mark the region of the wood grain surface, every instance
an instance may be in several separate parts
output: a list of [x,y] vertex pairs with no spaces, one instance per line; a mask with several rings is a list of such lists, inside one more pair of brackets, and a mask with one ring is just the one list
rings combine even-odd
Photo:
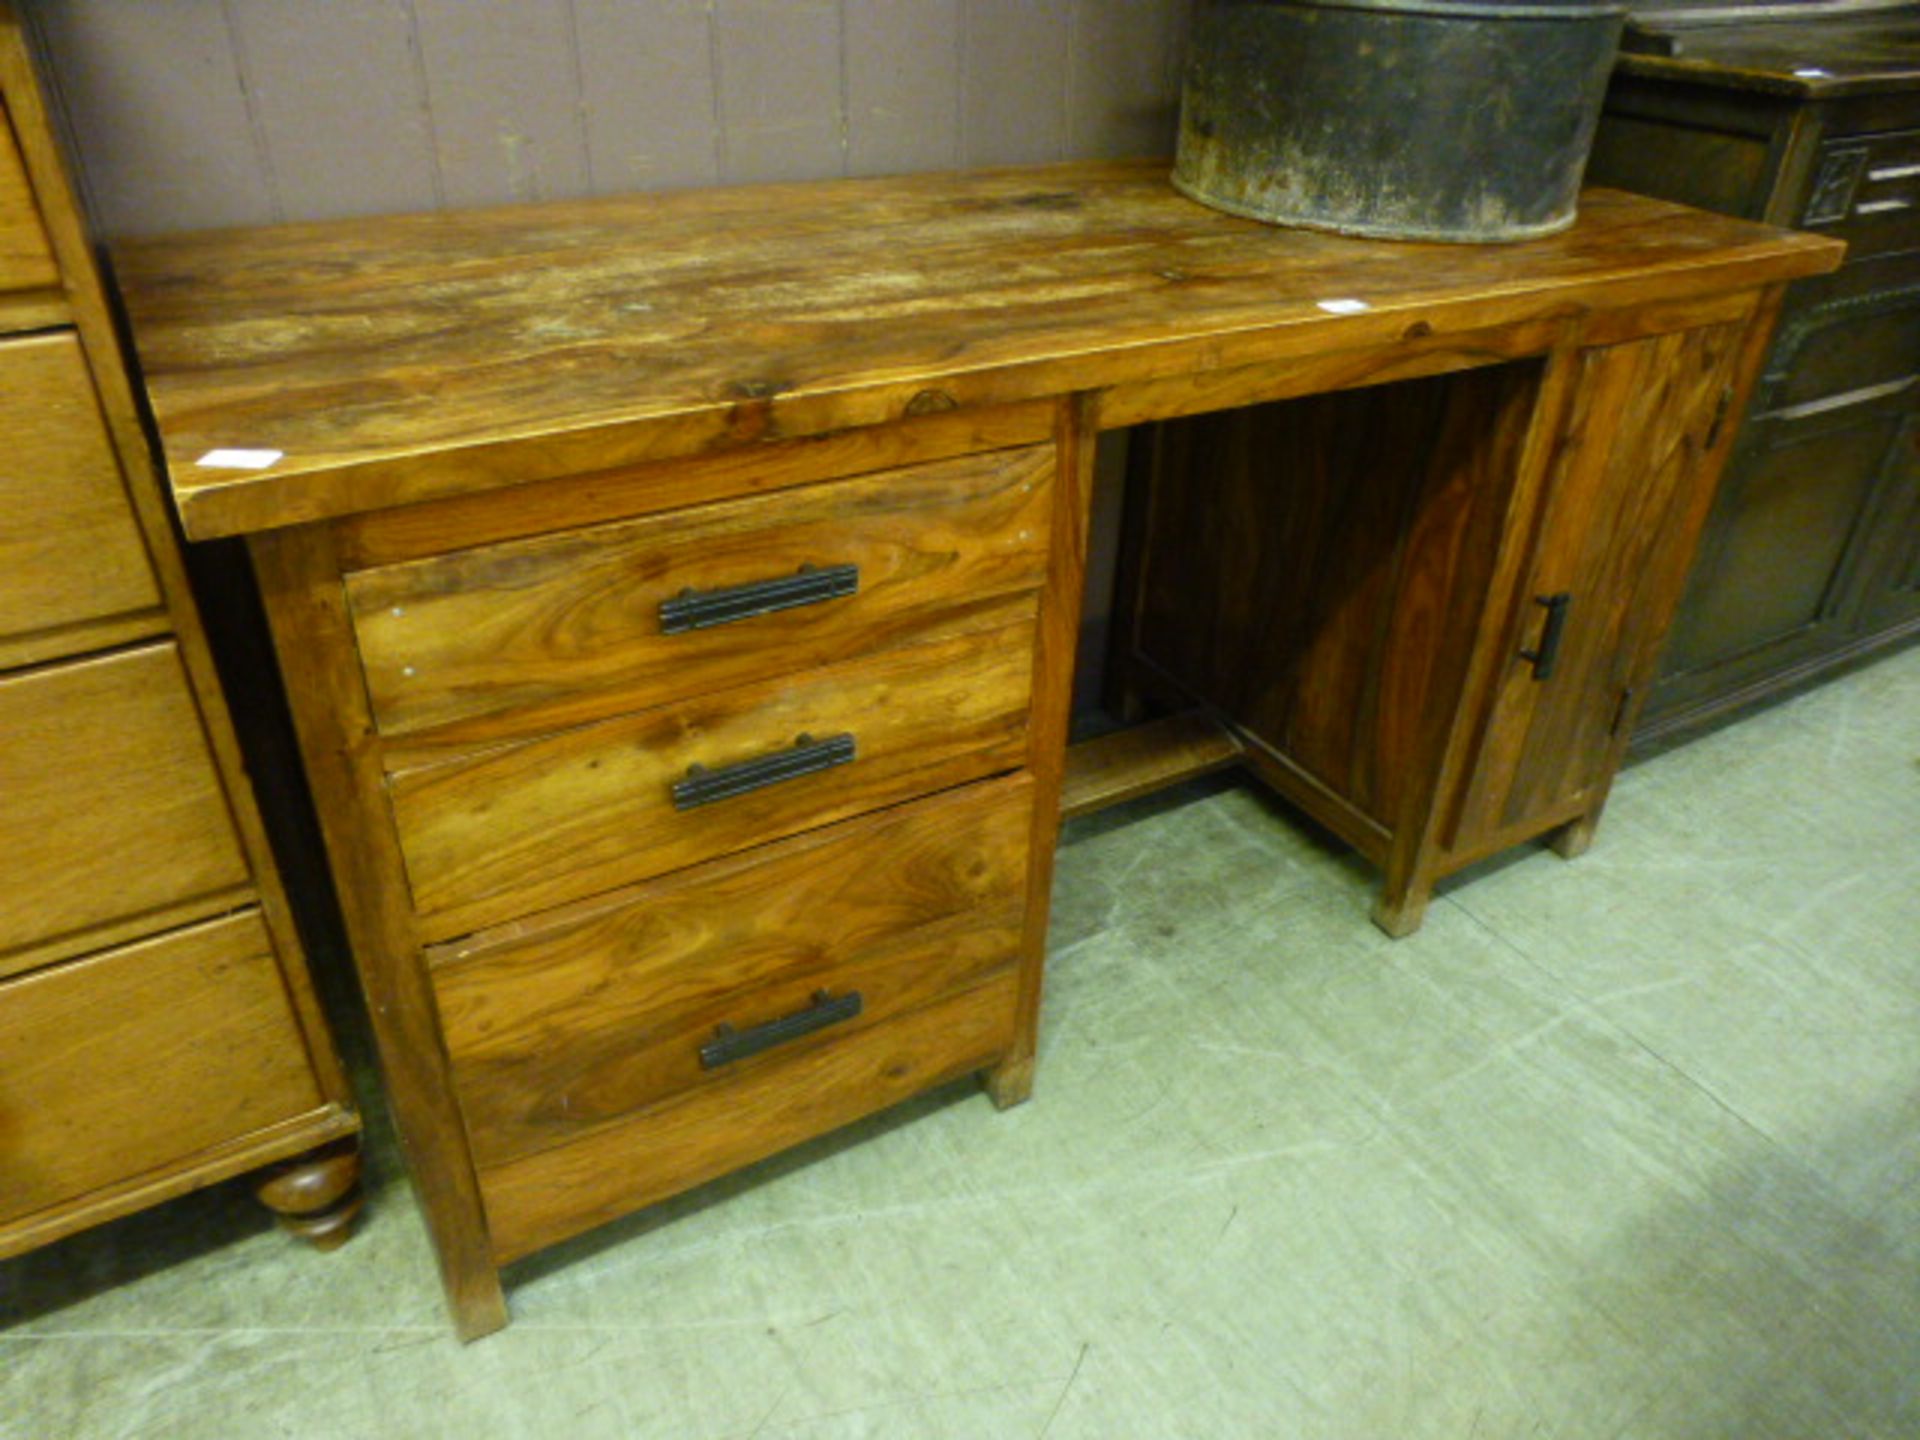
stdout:
[[0,290],[57,288],[61,279],[7,116],[0,110]]
[[[1025,761],[1033,647],[1032,600],[1023,600],[1026,617],[1000,628],[899,648],[854,660],[396,773],[390,782],[393,811],[423,940],[439,940],[944,788],[1017,768]],[[803,733],[818,738],[852,733],[857,755],[851,763],[690,810],[675,810],[669,791],[696,763],[711,770],[787,750]]]
[[1030,1097],[1034,1080],[1054,865],[1081,611],[1085,596],[1099,402],[1094,394],[1063,395],[1056,404],[1054,446],[1057,455],[1046,584],[1041,595],[1031,659],[1030,707],[1025,760],[1035,784],[1031,842],[1028,848],[1027,895],[1013,1041],[982,1081],[997,1107],[1008,1108]]
[[[376,722],[390,735],[484,714],[570,700],[581,690],[640,689],[655,704],[887,647],[936,626],[974,628],[1006,597],[1037,589],[1044,578],[1053,456],[1045,446],[970,457],[630,521],[493,545],[349,575],[347,589]],[[707,628],[662,634],[661,605],[686,590],[709,591],[792,577],[802,566],[858,568],[858,593]]]
[[891,425],[844,431],[629,466],[344,517],[334,528],[342,568],[349,572],[517,538],[696,505],[706,505],[884,469],[1047,442],[1052,437],[1055,406],[1049,400],[960,411],[933,411]]
[[62,665],[22,672],[0,680],[0,854],[6,855],[7,883],[0,887],[0,968],[8,952],[57,943],[70,954],[87,947],[94,929],[186,901],[246,891],[249,875],[174,644],[167,642]]
[[853,1037],[760,1069],[734,1085],[697,1089],[551,1149],[481,1170],[496,1258],[503,1264],[594,1225],[613,1219],[990,1064],[1013,1043],[1018,990],[1012,971]]
[[1071,745],[1067,753],[1061,808],[1062,820],[1091,813],[1240,763],[1245,749],[1237,735],[1220,721],[1203,711],[1189,710]]
[[0,462],[0,669],[121,640],[128,625],[151,632],[166,627],[161,597],[99,408],[81,347],[70,331],[0,341],[0,431],[7,438]]
[[0,1221],[11,1221],[150,1170],[190,1159],[196,1151],[320,1108],[323,1102],[258,912],[248,911],[0,984],[0,1190]]
[[[974,406],[1458,332],[1752,285],[1833,267],[1837,245],[1615,192],[1588,192],[1575,228],[1547,239],[1502,246],[1424,246],[1334,237],[1226,217],[1177,196],[1158,165],[1084,165],[722,190],[197,235],[125,244],[116,257],[177,497],[190,535],[240,532],[767,439],[896,420],[927,405]],[[262,472],[201,468],[202,455],[223,447],[272,448],[284,457]],[[1365,313],[1330,315],[1320,301],[1361,299]]]
[[[1691,559],[1693,537],[1687,521],[1711,480],[1712,445],[1724,450],[1739,416],[1729,415],[1746,327],[1721,325],[1584,353],[1581,378],[1550,486],[1538,550],[1516,614],[1508,618],[1509,652],[1469,788],[1447,836],[1451,848],[1476,849],[1483,835],[1507,832],[1533,815],[1576,804],[1608,783],[1627,732]],[[1533,598],[1564,592],[1571,596],[1556,676],[1542,683],[1518,651],[1536,647],[1543,613]]]
[[[476,1157],[484,1166],[543,1148],[696,1084],[727,1085],[811,1048],[838,1044],[897,1014],[978,982],[1018,958],[1032,784],[1017,777],[965,789],[726,859],[586,906],[549,924],[527,923],[453,944],[430,956],[442,1024]],[[703,1070],[698,1051],[722,1023],[738,1031],[804,1010],[817,990],[864,997],[860,1016],[715,1070]]]
[[382,1074],[418,1195],[427,1216],[446,1294],[459,1334],[467,1340],[500,1328],[508,1321],[504,1296],[492,1259],[478,1187],[441,1040],[429,977],[420,958],[374,728],[354,654],[351,626],[330,534],[324,526],[257,536],[249,547],[277,650],[355,964],[370,1010]]
[[[18,975],[88,951],[92,958],[29,976],[8,997],[84,996],[51,1007],[65,1033],[40,1045],[0,1043],[0,1067],[71,1065],[73,1074],[30,1073],[35,1112],[26,1126],[43,1142],[62,1130],[76,1165],[92,1166],[84,1188],[47,1207],[0,1223],[2,1257],[325,1144],[352,1146],[359,1121],[311,984],[205,640],[86,225],[13,8],[0,2],[0,85],[13,149],[0,156],[0,245],[9,282],[46,287],[0,295],[0,329],[48,331],[0,346],[0,513],[0,670],[14,669],[0,727],[0,831],[11,873],[0,912],[43,938],[0,950],[0,976]],[[187,939],[238,913],[249,921],[245,953],[185,974]],[[117,1120],[95,1112],[112,1104],[129,1111]]]
[[[1431,247],[1343,240],[1230,219],[1175,197],[1156,167],[1073,166],[616,200],[192,237],[128,246],[123,269],[178,498],[194,534],[251,532],[385,1058],[464,1334],[503,1322],[496,1266],[974,1068],[1002,1106],[1030,1093],[1096,437],[1101,428],[1329,385],[1351,393],[1297,404],[1268,436],[1244,428],[1186,467],[1227,481],[1179,505],[1200,527],[1170,588],[1228,628],[1202,659],[1233,705],[1273,720],[1272,757],[1369,835],[1403,901],[1431,888],[1433,812],[1496,681],[1487,621],[1511,614],[1534,559],[1549,463],[1582,369],[1580,346],[1673,345],[1642,337],[1744,317],[1755,287],[1833,265],[1833,244],[1597,191],[1572,232],[1519,246]],[[790,574],[825,545],[855,545],[877,576],[870,611],[830,604],[672,646],[651,620],[662,594]],[[813,989],[855,986],[875,1000],[870,1016],[708,1078],[689,1055],[717,1023],[748,1027],[802,1008]],[[674,781],[842,733],[855,737],[855,762],[684,812],[670,803]],[[1039,408],[1050,411],[1051,455],[950,459],[989,432],[1030,444]],[[1017,791],[1027,798],[949,827],[911,818]],[[199,465],[216,446],[284,452],[257,472]],[[1632,423],[1605,483],[1633,488],[1631,452],[1666,454]],[[1263,556],[1278,511],[1290,553]]]
[[1473,599],[1484,589],[1539,385],[1540,366],[1521,363],[1170,422],[1153,437],[1149,537],[1135,626],[1134,652],[1319,784],[1294,797],[1327,819],[1319,797],[1337,796],[1375,826],[1390,830],[1401,822],[1410,780],[1438,763],[1426,742],[1427,707],[1454,703],[1473,633]]

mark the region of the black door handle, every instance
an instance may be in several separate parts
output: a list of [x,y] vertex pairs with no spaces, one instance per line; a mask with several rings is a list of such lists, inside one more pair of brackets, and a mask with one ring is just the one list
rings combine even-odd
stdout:
[[1535,596],[1535,603],[1545,608],[1547,612],[1537,650],[1521,649],[1519,657],[1532,663],[1534,681],[1545,681],[1551,678],[1554,670],[1572,597],[1569,592],[1560,592],[1550,596]]

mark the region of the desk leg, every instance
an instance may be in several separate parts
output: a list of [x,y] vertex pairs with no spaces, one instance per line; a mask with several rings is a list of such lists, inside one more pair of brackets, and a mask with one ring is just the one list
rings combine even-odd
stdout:
[[249,543],[356,964],[365,994],[391,1103],[438,1255],[447,1300],[460,1338],[470,1340],[504,1327],[508,1317],[475,1172],[437,1024],[435,1002],[408,911],[406,880],[331,534],[322,524],[252,536]]
[[1564,859],[1575,859],[1585,854],[1591,847],[1600,818],[1600,812],[1597,806],[1578,819],[1562,827],[1551,838],[1549,843],[1554,852]]
[[1436,878],[1430,863],[1423,863],[1425,857],[1395,855],[1388,860],[1385,883],[1370,916],[1378,928],[1392,938],[1404,938],[1416,932],[1423,923]]
[[1055,848],[1058,834],[1086,558],[1093,462],[1097,437],[1097,396],[1079,395],[1063,399],[1056,412],[1056,472],[1048,577],[1041,597],[1029,727],[1029,768],[1036,782],[1030,842],[1027,901],[1022,940],[1020,993],[1014,1044],[1005,1057],[983,1074],[983,1083],[996,1106],[1003,1109],[1023,1102],[1032,1093]]

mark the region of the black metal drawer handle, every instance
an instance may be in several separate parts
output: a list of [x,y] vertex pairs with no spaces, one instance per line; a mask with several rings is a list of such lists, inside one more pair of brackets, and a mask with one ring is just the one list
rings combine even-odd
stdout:
[[1547,611],[1538,650],[1521,649],[1519,657],[1532,663],[1534,681],[1546,681],[1552,676],[1563,636],[1565,624],[1572,597],[1567,591],[1548,596],[1535,596],[1535,603],[1544,607]]
[[717,1025],[714,1038],[699,1049],[700,1061],[703,1069],[711,1070],[738,1061],[861,1014],[864,1002],[859,991],[852,991],[834,998],[824,989],[815,993],[812,1004],[807,1009],[740,1031],[726,1024]]
[[731,623],[782,610],[815,604],[858,593],[859,569],[853,563],[819,567],[805,565],[794,575],[707,591],[688,589],[660,603],[660,632],[669,635]]
[[685,778],[672,784],[672,803],[677,810],[687,810],[852,762],[856,757],[855,739],[851,732],[816,741],[809,735],[800,735],[792,748],[712,770],[696,764],[689,767]]

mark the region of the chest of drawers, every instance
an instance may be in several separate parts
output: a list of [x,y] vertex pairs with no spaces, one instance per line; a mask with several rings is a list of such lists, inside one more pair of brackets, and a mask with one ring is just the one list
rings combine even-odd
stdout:
[[344,1239],[357,1207],[357,1116],[316,1003],[145,445],[94,265],[14,19],[0,6],[0,472],[0,1259],[230,1175],[262,1171],[261,1195],[297,1232],[326,1245]]
[[[1177,198],[1156,168],[1105,165],[668,195],[186,237],[125,246],[117,257],[176,496],[190,535],[247,535],[300,733],[396,1111],[438,1245],[457,1324],[477,1336],[506,1320],[498,1268],[532,1251],[941,1082],[976,1071],[1003,1106],[1026,1097],[1032,1078],[1094,454],[1098,431],[1312,393],[1519,364],[1504,437],[1439,487],[1460,502],[1484,494],[1480,522],[1457,532],[1473,602],[1448,621],[1467,682],[1424,703],[1434,745],[1402,759],[1408,794],[1478,782],[1486,849],[1594,815],[1611,770],[1603,745],[1576,807],[1513,798],[1515,740],[1591,707],[1548,704],[1503,655],[1527,641],[1536,560],[1605,584],[1573,540],[1641,472],[1684,553],[1721,454],[1715,407],[1737,406],[1779,281],[1831,264],[1838,247],[1624,196],[1590,196],[1587,219],[1568,236],[1487,250],[1331,239],[1223,217]],[[1664,614],[1632,593],[1579,635],[1586,670],[1624,645],[1635,665]],[[1439,867],[1413,825],[1396,880],[1415,912]],[[1424,590],[1419,616],[1464,604],[1465,587]]]

